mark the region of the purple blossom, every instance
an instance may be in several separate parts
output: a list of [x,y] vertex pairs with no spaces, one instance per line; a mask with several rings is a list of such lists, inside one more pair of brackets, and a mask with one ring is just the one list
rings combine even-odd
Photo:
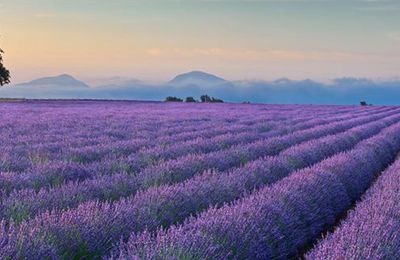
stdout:
[[[139,102],[31,101],[20,103],[0,103],[1,120],[0,131],[0,259],[130,258],[209,258],[253,258],[257,259],[297,257],[337,222],[338,217],[343,216],[371,185],[377,174],[393,161],[400,148],[400,109],[396,107],[367,107],[337,106],[212,104],[174,104]],[[349,251],[347,256],[372,256],[378,258],[396,256],[397,225],[388,208],[385,215],[371,212],[360,214],[376,214],[376,222],[360,217],[354,218],[377,227],[370,231],[385,237],[385,245],[370,238],[354,246],[359,251]],[[337,253],[341,253],[340,243],[330,242],[342,237],[343,232],[331,235],[311,252],[321,258],[327,255],[323,250],[337,244]],[[380,233],[386,219],[393,231]]]

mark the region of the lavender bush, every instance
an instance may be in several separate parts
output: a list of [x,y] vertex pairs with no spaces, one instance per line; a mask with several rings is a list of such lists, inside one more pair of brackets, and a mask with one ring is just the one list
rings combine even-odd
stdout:
[[[249,258],[283,258],[299,256],[336,222],[370,186],[378,173],[390,163],[400,149],[400,107],[376,107],[277,105],[207,104],[173,104],[142,102],[64,101],[28,101],[19,103],[0,103],[0,232],[0,259],[143,258]],[[378,258],[397,255],[384,253],[397,248],[392,239],[398,234],[393,230],[384,241],[393,241],[387,248],[372,239],[361,250],[344,253],[351,258],[369,256],[363,250]],[[309,253],[309,257],[336,257],[341,251],[340,243],[330,242],[342,238],[340,228]],[[329,249],[336,245],[337,255],[328,255],[324,248]],[[380,219],[384,220],[391,216],[388,210]],[[380,226],[376,223],[376,231],[370,230],[376,234],[380,233]],[[366,219],[354,217],[362,222],[374,224]],[[376,214],[370,211],[360,214]]]
[[173,226],[166,231],[161,230],[154,234],[146,232],[137,235],[133,234],[128,243],[118,246],[120,252],[115,254],[113,258],[130,258],[139,257],[148,259],[163,258],[184,258],[207,259],[234,258],[263,259],[295,257],[307,243],[314,240],[325,229],[335,223],[335,219],[349,208],[352,202],[359,198],[372,182],[376,173],[381,170],[393,159],[400,148],[399,123],[389,127],[380,134],[362,142],[349,152],[338,154],[310,168],[302,170],[269,187],[264,188],[257,192],[231,205],[227,205],[221,208],[211,208],[197,218],[189,218],[184,225]]
[[400,206],[400,160],[397,160],[390,168],[386,170],[374,185],[368,191],[363,200],[356,207],[336,230],[324,239],[307,255],[307,259],[337,259],[341,258],[348,259],[400,259],[400,222],[399,218]]
[[[87,181],[67,183],[59,188],[47,190],[42,190],[37,193],[33,190],[26,189],[11,193],[8,197],[3,199],[3,203],[0,206],[1,211],[0,216],[4,218],[12,218],[18,221],[35,215],[38,213],[47,209],[60,209],[76,207],[86,201],[98,199],[99,200],[114,200],[134,194],[136,190],[144,189],[140,178],[125,174],[114,174],[116,175],[100,177]],[[288,169],[294,169],[304,167],[323,159],[328,156],[352,147],[356,143],[360,140],[377,133],[383,128],[400,120],[400,115],[392,115],[378,121],[351,128],[350,130],[344,132],[315,139],[289,148],[281,152],[281,160]],[[257,160],[244,167],[240,168],[240,175],[247,176],[246,172],[252,172],[254,163],[262,162],[267,172],[270,166],[262,160]],[[229,158],[229,153],[221,155],[221,158]],[[188,161],[194,164],[199,158],[194,156],[195,160]],[[185,209],[182,208],[176,211],[180,211],[182,216]],[[226,187],[230,182],[223,182]],[[144,176],[152,176],[150,172]],[[353,120],[349,126],[353,126]],[[344,122],[342,126],[348,126]],[[187,173],[191,169],[185,169]],[[255,189],[251,185],[249,189]],[[205,169],[214,167],[205,167]],[[275,173],[277,177],[280,174]]]

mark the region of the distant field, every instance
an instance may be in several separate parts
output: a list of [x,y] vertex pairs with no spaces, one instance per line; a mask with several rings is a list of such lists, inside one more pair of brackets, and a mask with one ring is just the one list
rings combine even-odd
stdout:
[[400,149],[400,107],[381,107],[227,104],[203,104],[91,101],[52,101],[0,100],[0,219],[0,259],[77,259],[81,258],[140,259],[282,259],[303,257],[313,259],[400,259],[400,161],[396,159]]
[[22,102],[26,101],[26,99],[20,98],[0,98],[0,103],[13,102]]

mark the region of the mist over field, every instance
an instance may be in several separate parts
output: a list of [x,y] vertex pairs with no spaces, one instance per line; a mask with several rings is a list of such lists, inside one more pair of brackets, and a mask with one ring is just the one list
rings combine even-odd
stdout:
[[84,82],[66,74],[54,77],[43,78],[5,88],[0,89],[0,96],[5,97],[30,98],[78,98],[101,99],[147,100],[162,101],[168,96],[175,96],[183,98],[190,96],[197,98],[204,94],[218,97],[227,102],[242,102],[288,104],[333,104],[354,105],[363,100],[375,105],[400,105],[400,80],[384,80],[378,81],[354,78],[341,78],[333,80],[329,83],[324,83],[307,79],[303,80],[292,80],[284,78],[273,81],[229,81],[207,73],[196,71],[179,75],[167,83],[151,84],[136,79],[122,78],[115,78],[95,80],[93,84]]

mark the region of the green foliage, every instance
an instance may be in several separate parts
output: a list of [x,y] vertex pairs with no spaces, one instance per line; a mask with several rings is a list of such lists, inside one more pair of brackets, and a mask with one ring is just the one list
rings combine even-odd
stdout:
[[201,102],[206,103],[222,103],[225,102],[221,99],[216,98],[208,96],[209,95],[203,95],[200,97],[201,101]]
[[165,102],[182,102],[184,101],[180,98],[172,96],[168,96],[165,100]]
[[0,86],[2,86],[6,84],[10,83],[10,74],[9,70],[4,67],[3,62],[2,53],[4,53],[2,49],[0,49]]
[[372,104],[369,104],[365,101],[360,101],[360,105],[363,106],[372,106]]
[[194,103],[198,101],[196,100],[192,97],[187,97],[185,101],[185,102],[190,103]]
[[[203,103],[222,103],[225,102],[221,99],[216,98],[208,96],[209,95],[203,95],[200,97],[200,101]],[[183,102],[183,99],[173,96],[168,96],[167,98],[166,96],[165,102]],[[198,102],[197,100],[190,96],[185,99],[185,102],[189,103],[193,103]]]
[[221,99],[216,98],[212,97],[211,100],[212,103],[223,103],[225,102]]
[[207,95],[203,95],[199,98],[202,100],[200,101],[204,103],[211,102],[211,98]]

